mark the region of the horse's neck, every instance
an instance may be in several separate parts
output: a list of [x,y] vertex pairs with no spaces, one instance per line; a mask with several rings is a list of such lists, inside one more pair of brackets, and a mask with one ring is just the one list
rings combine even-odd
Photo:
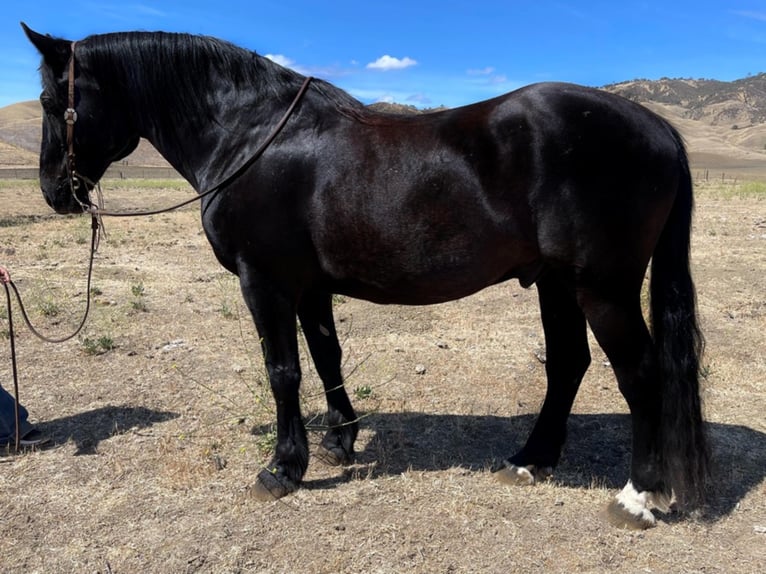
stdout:
[[[181,118],[167,121],[175,115],[169,111],[155,110],[155,113],[143,119],[142,136],[149,140],[165,159],[200,192],[212,187],[246,161],[246,156],[250,147],[248,139],[244,137],[247,131],[246,127],[249,123],[250,130],[256,133],[262,131],[258,125],[252,125],[246,116],[246,109],[255,106],[255,102],[248,102],[246,98],[237,98],[234,106],[226,110],[208,105],[201,105],[199,109]],[[201,100],[212,99],[200,93]],[[242,116],[239,121],[235,116]]]
[[[222,77],[199,86],[193,96],[194,108],[179,112],[172,97],[161,98],[164,104],[151,110],[136,110],[141,136],[150,141],[166,160],[201,193],[222,181],[246,162],[271,128],[272,121],[281,111],[269,112],[270,108],[277,108],[273,97],[269,98],[251,86],[235,86],[227,77]],[[147,89],[167,90],[172,94],[173,86],[155,86]]]

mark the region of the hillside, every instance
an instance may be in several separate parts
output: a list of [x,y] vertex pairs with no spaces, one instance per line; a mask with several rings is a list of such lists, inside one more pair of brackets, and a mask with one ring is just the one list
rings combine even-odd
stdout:
[[[0,168],[17,167],[36,167],[39,153],[41,134],[42,111],[38,101],[27,101],[0,108]],[[170,167],[167,163],[149,143],[142,140],[133,154],[124,160],[123,165],[150,167]]]
[[[602,88],[643,104],[665,117],[678,127],[687,142],[694,169],[725,173],[732,176],[766,178],[766,72],[731,82],[701,79],[686,79],[634,80],[609,85]],[[31,101],[0,108],[0,168],[36,166],[39,147],[41,112],[38,102]],[[122,163],[128,166],[168,167],[165,161],[148,142],[142,141],[138,149]],[[402,113],[420,113],[430,111],[397,104],[372,104],[372,108],[387,112]]]
[[605,90],[613,92],[645,105],[672,122],[686,139],[694,169],[711,171],[729,174],[735,177],[766,178],[766,73],[757,75],[731,82],[700,79],[685,79],[635,80],[604,86]]
[[684,79],[636,80],[605,86],[605,89],[640,102],[648,102],[682,108],[684,117],[688,119],[698,120],[706,124],[728,128],[737,129],[766,122],[766,72],[757,75],[731,82],[700,79]]
[[28,165],[37,161],[37,155],[39,151],[40,141],[41,107],[37,101],[28,101],[0,108],[0,154],[0,165],[6,166],[11,165]]

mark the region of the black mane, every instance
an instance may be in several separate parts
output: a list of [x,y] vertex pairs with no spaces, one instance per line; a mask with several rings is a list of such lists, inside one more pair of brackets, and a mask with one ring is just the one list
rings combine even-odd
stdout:
[[[305,77],[254,52],[216,38],[182,33],[152,32],[125,32],[90,36],[77,43],[77,63],[90,73],[108,69],[113,76],[123,79],[120,85],[111,86],[114,90],[125,91],[143,95],[142,107],[149,110],[168,109],[167,100],[173,99],[173,108],[178,117],[188,117],[199,110],[199,95],[217,82],[220,90],[231,91],[243,90],[260,92],[259,99],[292,98],[299,88]],[[313,86],[341,111],[365,109],[361,103],[342,90],[324,81],[314,79]],[[226,78],[226,85],[221,85],[220,78]]]

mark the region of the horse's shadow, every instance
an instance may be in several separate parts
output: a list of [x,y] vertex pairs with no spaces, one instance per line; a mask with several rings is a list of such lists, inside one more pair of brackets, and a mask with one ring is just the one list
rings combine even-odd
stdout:
[[[369,413],[363,416],[362,425],[373,431],[373,435],[357,454],[354,468],[331,479],[310,480],[304,485],[309,488],[329,488],[360,474],[371,477],[397,475],[410,470],[433,471],[459,467],[475,470],[491,468],[521,448],[534,423],[536,414],[511,417],[458,415],[435,415],[420,413]],[[554,479],[561,486],[587,488],[596,485],[614,489],[621,488],[627,480],[630,461],[630,420],[628,415],[614,414],[570,415],[567,442]],[[713,452],[713,483],[707,513],[713,520],[729,514],[744,497],[766,478],[766,434],[740,425],[708,423]],[[100,442],[128,429],[145,428],[178,417],[176,413],[131,406],[108,406],[39,424],[38,428],[57,442],[74,441],[77,448],[75,455],[95,454]],[[254,434],[265,431],[266,427],[253,429]]]
[[40,431],[52,437],[55,443],[62,443],[72,439],[77,448],[74,455],[87,455],[96,454],[97,447],[100,442],[128,429],[145,428],[177,417],[177,413],[159,411],[137,406],[108,406],[41,423],[37,425]]
[[[360,475],[368,476],[397,475],[410,470],[431,471],[448,469],[457,466],[473,470],[490,469],[520,449],[531,430],[537,415],[524,415],[512,417],[454,415],[432,415],[420,413],[374,413],[365,415],[361,425],[373,430],[373,436],[357,454],[354,472],[346,472],[335,478],[307,481],[307,488],[327,488]],[[565,487],[588,488],[595,485],[612,489],[622,488],[628,479],[631,449],[630,416],[621,414],[576,414],[569,417],[567,442],[554,476],[555,482]],[[729,514],[744,497],[766,477],[766,434],[740,425],[708,423],[713,452],[712,485],[706,515],[715,520]]]

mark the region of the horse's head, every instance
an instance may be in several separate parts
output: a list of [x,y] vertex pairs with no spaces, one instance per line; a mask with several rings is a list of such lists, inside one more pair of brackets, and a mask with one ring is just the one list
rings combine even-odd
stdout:
[[75,43],[36,33],[22,23],[25,34],[42,55],[41,73],[43,90],[40,99],[43,110],[42,138],[40,158],[40,184],[47,203],[58,213],[77,213],[90,204],[89,192],[112,162],[123,158],[135,149],[139,140],[137,131],[130,121],[118,98],[104,96],[117,91],[102,85],[88,65],[85,46],[77,47]]

